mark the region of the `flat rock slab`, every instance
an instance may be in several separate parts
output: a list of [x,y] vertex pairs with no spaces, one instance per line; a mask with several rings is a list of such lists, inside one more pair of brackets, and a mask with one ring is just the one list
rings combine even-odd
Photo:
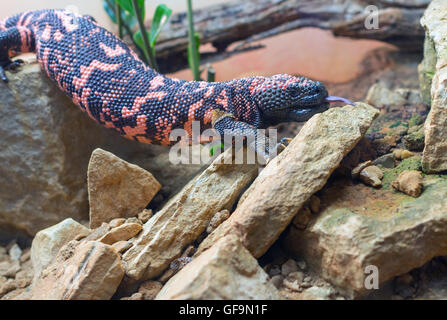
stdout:
[[[442,172],[447,170],[447,26],[446,22],[447,18],[447,1],[443,0],[433,0],[420,21],[426,30],[426,45],[424,59],[429,60],[435,59],[435,68],[431,86],[431,109],[425,123],[425,147],[422,160],[423,170],[428,173]],[[429,53],[429,48],[436,53]]]
[[137,216],[149,203],[161,188],[160,184],[151,173],[135,165],[129,163],[108,152],[101,149],[97,149],[93,151],[88,168],[88,189],[90,208],[90,228],[97,228],[104,222],[109,222],[116,218],[125,218]]
[[40,272],[54,260],[61,248],[70,241],[81,237],[85,237],[89,235],[91,231],[87,228],[70,218],[68,218],[53,226],[40,231],[36,235],[33,240],[31,248],[31,258],[34,270],[35,276],[39,276]]
[[304,258],[311,268],[348,295],[359,296],[369,292],[365,287],[365,279],[371,273],[365,271],[367,266],[376,266],[378,271],[378,283],[382,283],[398,275],[404,274],[413,269],[421,266],[434,257],[447,255],[447,179],[427,175],[424,182],[424,191],[420,197],[416,199],[388,189],[375,190],[360,184],[355,185],[343,180],[333,182],[331,186],[321,192],[322,208],[320,213],[308,226],[304,231],[291,227],[283,241],[286,248],[297,257]]
[[231,149],[216,158],[210,166],[189,183],[143,226],[143,230],[133,243],[133,247],[128,250],[123,256],[126,268],[126,275],[135,280],[147,279],[155,277],[161,274],[175,258],[179,257],[185,247],[197,239],[201,233],[205,231],[209,222],[216,213],[224,209],[231,209],[240,194],[254,179],[259,171],[257,165],[239,164],[231,164]]
[[269,280],[268,276],[258,264],[257,260],[246,250],[237,237],[232,234],[221,239],[211,248],[187,265],[168,281],[156,297],[157,300],[215,300],[219,299],[230,300],[236,300],[245,299],[249,300],[258,299],[264,300],[277,299],[281,299],[281,295]]
[[314,193],[322,188],[331,174],[338,166],[343,158],[357,143],[365,133],[379,112],[374,108],[364,103],[357,103],[356,105],[330,109],[324,113],[316,115],[309,120],[285,150],[272,160],[260,174],[254,182],[244,194],[234,213],[202,242],[196,256],[206,249],[210,247],[219,239],[228,234],[237,234],[246,248],[256,257],[261,257],[273,243],[292,220],[302,206]]
[[124,274],[124,270],[118,254],[111,246],[99,242],[89,241],[79,242],[75,241],[71,241],[61,249],[54,263],[50,265],[42,272],[41,276],[34,281],[32,287],[32,299],[45,300],[107,300],[111,298],[120,284]]

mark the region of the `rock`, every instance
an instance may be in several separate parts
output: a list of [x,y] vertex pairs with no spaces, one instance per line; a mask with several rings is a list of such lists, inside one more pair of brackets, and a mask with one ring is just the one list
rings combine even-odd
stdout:
[[300,269],[304,271],[305,269],[306,271],[307,265],[305,261],[304,261],[298,261],[297,264]]
[[31,258],[31,252],[30,248],[28,248],[24,250],[23,253],[20,258],[20,262],[23,263],[27,261]]
[[415,157],[408,158],[402,161],[398,166],[393,169],[387,170],[384,171],[384,176],[382,181],[384,188],[388,188],[390,187],[392,182],[397,179],[397,178],[403,171],[408,170],[414,170],[419,171],[422,169],[421,162],[421,157],[419,156],[413,156]]
[[378,108],[383,108],[387,107],[390,111],[394,110],[398,107],[404,105],[407,101],[403,95],[399,92],[394,92],[390,90],[381,83],[376,83],[369,89],[365,102]]
[[230,214],[230,212],[229,211],[225,209],[216,213],[210,221],[206,231],[208,233],[210,233],[216,229],[221,223],[229,218]]
[[[266,252],[292,220],[302,206],[312,195],[323,187],[332,173],[338,166],[343,158],[356,144],[361,138],[379,112],[369,105],[358,103],[354,106],[346,106],[342,108],[333,108],[323,113],[313,116],[303,127],[287,148],[271,161],[244,194],[236,209],[232,214],[229,219],[224,222],[200,244],[195,256],[213,244],[220,238],[228,234],[235,234],[239,236],[245,246],[255,257],[259,257]],[[346,117],[350,119],[349,123],[346,122]]]
[[395,161],[393,152],[388,154],[384,155],[374,160],[373,163],[374,165],[384,167],[382,168],[387,168],[391,169],[395,167]]
[[8,262],[10,261],[5,261],[0,263],[0,276],[4,277],[13,278],[16,276],[16,275],[21,269],[20,263],[18,261],[14,261]]
[[35,61],[35,55],[31,55],[32,62],[21,67],[18,72],[8,73],[9,81],[8,86],[0,85],[0,147],[2,151],[0,157],[0,201],[2,209],[0,213],[0,237],[14,237],[18,231],[32,237],[39,231],[70,217],[77,221],[88,220],[88,198],[85,180],[88,164],[92,151],[97,148],[109,150],[118,156],[153,173],[162,184],[168,194],[183,186],[203,166],[193,164],[180,166],[169,161],[169,148],[138,143],[124,138],[114,131],[102,127],[93,121],[67,98],[55,84],[51,82]]
[[126,219],[126,223],[133,224],[138,224],[143,225],[143,224],[140,219],[139,219],[136,217],[133,217]]
[[372,165],[372,161],[370,160],[362,163],[361,163],[354,168],[351,172],[351,175],[353,179],[357,179],[359,176],[362,170],[363,170],[367,167]]
[[300,285],[297,280],[291,280],[286,278],[285,280],[284,278],[283,284],[285,287],[293,291],[301,292],[302,291],[302,287]]
[[307,226],[312,217],[312,213],[309,207],[302,207],[293,219],[292,222],[295,227],[301,229],[305,229]]
[[421,129],[417,131],[411,133],[404,137],[403,136],[403,141],[404,145],[408,150],[415,151],[420,152],[418,151],[423,151],[425,144],[425,138],[424,129],[422,126]]
[[331,299],[331,295],[333,294],[330,288],[321,288],[317,286],[312,286],[307,289],[303,291],[303,299],[308,300],[329,300]]
[[151,209],[144,209],[143,211],[138,214],[138,218],[143,224],[147,222],[153,215],[153,213]]
[[138,292],[142,294],[142,300],[154,300],[157,295],[161,290],[163,286],[162,282],[148,280],[142,283],[138,291]]
[[258,172],[257,165],[231,164],[231,149],[215,159],[212,164],[188,184],[144,225],[142,232],[134,242],[134,246],[124,253],[123,257],[126,267],[126,275],[135,280],[152,278],[161,274],[175,258],[179,257],[185,247],[193,242],[206,230],[208,224],[216,212],[226,209],[231,209],[240,194],[253,180]]
[[281,267],[281,274],[285,277],[289,275],[290,273],[298,271],[298,268],[294,259],[288,259]]
[[406,170],[400,174],[398,178],[390,185],[395,189],[413,197],[419,197],[422,192],[423,182],[423,178],[420,172],[414,170],[410,171]]
[[426,36],[434,45],[435,57],[435,72],[432,80],[431,95],[431,109],[425,123],[425,146],[422,161],[423,171],[429,173],[447,171],[447,129],[445,124],[447,123],[447,111],[446,107],[447,101],[447,92],[446,88],[447,84],[447,28],[445,24],[445,20],[447,16],[447,2],[443,0],[433,0],[425,12],[421,22],[426,31]]
[[126,222],[126,219],[122,218],[116,218],[112,220],[109,223],[110,228],[115,228],[120,226]]
[[119,241],[114,243],[113,242],[112,246],[118,253],[122,253],[128,249],[132,246],[131,242],[127,241]]
[[137,223],[126,223],[112,229],[100,239],[99,240],[100,242],[111,245],[112,244],[119,241],[125,241],[130,239],[138,234],[142,229],[142,225]]
[[447,180],[433,176],[427,176],[424,180],[424,193],[417,199],[385,189],[375,190],[357,185],[347,185],[345,180],[336,181],[319,193],[323,208],[315,220],[304,230],[288,228],[281,244],[294,256],[304,258],[312,271],[340,289],[348,297],[362,296],[370,292],[365,287],[365,279],[372,273],[364,268],[375,265],[379,271],[379,286],[398,275],[404,274],[415,268],[419,267],[434,257],[447,255]]
[[213,247],[203,253],[186,266],[167,282],[156,298],[158,300],[205,300],[228,299],[236,300],[245,299],[255,300],[256,299],[268,300],[273,299],[282,299],[279,293],[272,283],[268,280],[268,276],[258,264],[258,263],[243,246],[236,236],[230,234],[216,242]]
[[9,250],[8,254],[9,254],[10,259],[13,261],[19,261],[22,255],[22,251],[18,244],[14,244]]
[[106,300],[112,297],[121,281],[124,275],[124,269],[120,260],[119,256],[111,246],[98,242],[88,241],[78,242],[74,240],[63,247],[56,258],[54,263],[48,266],[37,279],[33,282],[32,291],[32,299],[47,300]]
[[383,173],[381,169],[376,166],[371,165],[367,167],[360,172],[360,180],[366,184],[375,187],[380,187],[382,184],[381,178],[382,179],[384,174]]
[[275,275],[280,275],[281,273],[281,268],[277,265],[275,265],[271,267],[269,271],[269,276],[272,277],[277,276]]
[[31,248],[31,259],[34,270],[36,276],[38,276],[42,270],[52,262],[58,253],[61,247],[62,247],[70,241],[78,238],[82,236],[88,236],[91,231],[71,218],[67,218],[61,222],[51,227],[45,229],[38,232],[33,240]]
[[403,149],[395,149],[393,152],[395,159],[399,160],[403,160],[414,156],[415,155],[413,152]]
[[108,152],[101,149],[97,149],[93,151],[88,168],[88,186],[90,209],[90,228],[95,228],[101,225],[102,222],[108,222],[115,218],[126,218],[135,216],[144,209],[161,188],[160,183],[155,179],[151,173],[135,165],[129,163]]
[[289,273],[288,277],[294,281],[296,280],[299,283],[297,284],[301,284],[303,282],[304,278],[305,277],[303,272],[299,271],[295,271],[290,273]]
[[272,277],[270,281],[278,290],[280,288],[283,282],[284,278],[282,275],[276,275]]
[[110,228],[109,224],[104,222],[104,223],[101,224],[101,226],[93,230],[87,237],[82,240],[86,241],[95,241],[103,237],[110,229]]
[[312,213],[317,214],[319,212],[320,208],[320,199],[316,196],[314,195],[310,198],[309,203],[309,208],[311,209]]

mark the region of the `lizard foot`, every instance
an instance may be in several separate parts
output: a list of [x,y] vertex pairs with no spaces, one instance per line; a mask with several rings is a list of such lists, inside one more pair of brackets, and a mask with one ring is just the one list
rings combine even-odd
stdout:
[[266,159],[265,166],[267,166],[272,159],[283,151],[285,150],[285,149],[290,143],[293,139],[284,137],[280,141],[276,146],[275,149],[276,152],[272,154],[275,156],[270,156]]
[[20,59],[14,60],[14,61],[7,59],[9,60],[4,61],[0,61],[0,78],[3,82],[8,83],[9,81],[6,75],[5,71],[14,70],[15,70],[24,63],[24,61]]

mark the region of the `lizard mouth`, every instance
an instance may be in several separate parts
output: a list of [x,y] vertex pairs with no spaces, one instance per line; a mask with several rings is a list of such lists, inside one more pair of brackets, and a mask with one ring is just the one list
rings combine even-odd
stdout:
[[321,103],[313,105],[306,106],[306,108],[294,108],[290,110],[289,111],[288,118],[292,120],[292,121],[301,122],[306,121],[312,117],[314,115],[318,113],[321,113],[329,109],[329,103],[327,102],[323,102],[325,103]]

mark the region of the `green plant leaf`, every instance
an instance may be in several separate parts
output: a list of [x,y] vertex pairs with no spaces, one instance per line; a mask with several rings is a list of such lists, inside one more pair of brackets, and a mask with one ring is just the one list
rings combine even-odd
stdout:
[[125,10],[131,14],[134,15],[134,12],[132,2],[131,0],[116,0],[124,10]]
[[145,48],[145,47],[142,35],[140,30],[138,30],[133,36],[135,42],[144,52]]
[[[117,24],[116,14],[115,9],[115,3],[119,0],[104,0],[103,3],[104,9],[107,14],[112,21],[113,23]],[[132,29],[136,24],[137,22],[136,17],[128,13],[127,10],[122,10],[122,20],[128,27]],[[113,5],[113,7],[110,6]]]
[[[141,13],[141,15],[144,22],[145,18],[145,0],[138,0],[137,2],[138,6],[137,11],[138,9]],[[134,16],[136,16],[136,12],[132,2],[131,0],[129,1],[132,9],[131,10],[133,11],[131,11]],[[117,1],[121,1],[123,0],[119,0]]]
[[172,13],[172,10],[162,3],[161,5],[158,5],[155,11],[152,21],[151,29],[149,35],[149,39],[151,47],[151,48],[155,48],[154,47],[161,30],[165,24],[166,24]]
[[[190,69],[195,70],[193,69],[198,68],[199,70],[199,75],[204,70],[200,71],[200,56],[199,52],[200,42],[200,34],[196,32],[194,34],[195,44],[195,48],[193,51],[191,43],[189,43],[187,52],[188,54],[188,63],[190,67]],[[198,63],[198,65],[196,66],[194,66],[193,59],[193,55],[196,55]]]
[[115,10],[115,8],[112,8],[110,4],[115,4],[115,0],[108,0],[110,1],[104,0],[103,3],[103,7],[105,11],[109,17],[112,21],[112,22],[116,24],[117,22]]

